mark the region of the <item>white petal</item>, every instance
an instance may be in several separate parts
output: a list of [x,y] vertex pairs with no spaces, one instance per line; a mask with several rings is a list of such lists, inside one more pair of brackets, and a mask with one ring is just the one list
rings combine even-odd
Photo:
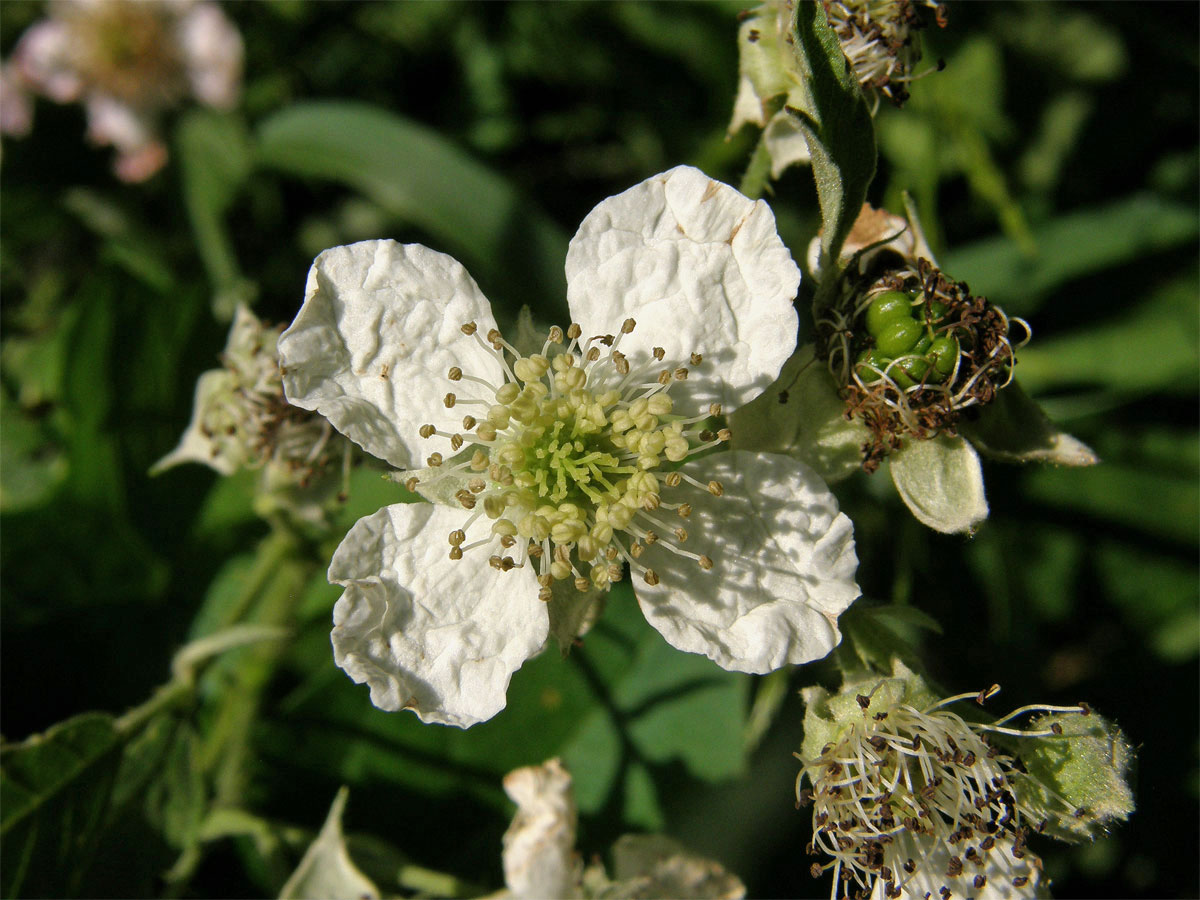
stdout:
[[793,164],[808,164],[811,159],[811,154],[805,134],[797,125],[794,117],[783,110],[772,117],[765,129],[763,139],[766,143],[771,161],[771,177],[778,180],[785,170]]
[[635,592],[648,621],[676,648],[706,655],[728,670],[758,673],[822,658],[841,640],[836,619],[860,593],[854,579],[857,564],[850,520],[838,510],[836,501],[818,475],[802,463],[783,455],[734,451],[711,456],[681,468],[701,482],[720,481],[725,491],[720,498],[698,489],[684,497],[693,506],[690,518],[684,523],[689,536],[684,546],[715,561],[708,573],[658,543],[647,548],[639,561],[660,575],[660,584],[652,587],[635,575]]
[[179,22],[179,39],[188,70],[188,75],[194,95],[203,103],[223,109],[232,108],[237,102],[241,79],[243,55],[243,43],[239,31],[215,3],[201,2],[191,7]]
[[324,414],[339,431],[372,454],[402,469],[419,465],[431,448],[418,434],[421,425],[430,423],[452,429],[462,415],[449,413],[442,399],[452,386],[446,376],[452,365],[499,386],[503,372],[497,359],[459,329],[474,320],[483,334],[496,325],[488,302],[464,268],[451,257],[419,245],[404,245],[391,241],[368,241],[323,251],[310,268],[303,307],[278,342],[285,393],[292,404]]
[[447,534],[463,526],[465,512],[422,503],[392,505],[358,521],[335,552],[327,577],[347,589],[335,605],[332,638],[335,660],[357,683],[368,683],[373,704],[384,710],[412,709],[422,721],[467,727],[490,718],[505,706],[505,695],[512,673],[544,646],[548,631],[548,616],[538,594],[535,572],[528,565],[505,572],[490,567],[485,546],[468,551],[460,561],[449,560]]
[[691,167],[677,167],[600,203],[585,219],[570,244],[567,260],[568,300],[573,320],[581,325],[584,337],[617,333],[626,317],[634,317],[638,328],[622,339],[621,349],[634,365],[658,345],[666,350],[666,365],[687,365],[692,352],[705,357],[689,379],[671,388],[676,400],[690,396],[695,407],[718,401],[729,411],[758,395],[773,381],[796,345],[797,318],[793,305],[801,274],[776,231],[774,216],[763,201],[753,201]]
[[505,776],[503,783],[506,793],[519,807],[503,839],[503,861],[506,884],[513,896],[522,900],[550,900],[579,896],[580,860],[574,849],[577,823],[577,813],[570,774],[556,758],[543,765],[517,769]]
[[22,78],[29,86],[59,103],[73,102],[79,98],[83,90],[83,82],[75,66],[71,29],[65,22],[49,19],[35,23],[23,34],[13,52],[14,63]]

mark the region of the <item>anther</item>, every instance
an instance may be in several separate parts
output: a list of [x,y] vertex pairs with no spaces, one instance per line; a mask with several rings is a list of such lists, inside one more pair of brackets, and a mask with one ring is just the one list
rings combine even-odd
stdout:
[[659,374],[656,381],[661,385],[666,385],[670,383],[672,378],[670,370],[663,369]]
[[653,586],[659,584],[659,577],[653,569],[647,568],[644,573],[643,577],[646,584]]
[[652,350],[652,355],[655,360],[660,361],[665,358],[665,352],[664,348],[660,347],[654,347]]
[[709,405],[709,415],[714,417],[722,415],[722,405],[718,403],[714,403]]
[[475,334],[477,330],[477,325],[474,321],[463,324],[461,328],[462,333],[469,336]]
[[468,490],[472,493],[477,494],[482,492],[486,487],[486,482],[480,478],[473,478],[468,483]]
[[419,483],[418,477],[413,476],[405,480],[404,487],[411,492],[415,492]]
[[688,533],[683,527],[678,527],[674,529],[673,533],[677,539],[682,543],[687,541]]
[[713,480],[708,481],[707,489],[711,495],[719,497],[722,496],[724,492],[723,486],[719,481]]
[[489,558],[489,565],[493,568],[498,570],[502,569],[503,562],[500,556],[494,555]]
[[454,545],[449,552],[449,558],[452,560],[461,560],[463,556],[463,553],[460,547]]
[[647,545],[654,545],[659,539],[657,533],[652,530],[648,530],[645,535],[644,540]]
[[701,354],[694,352],[690,354],[690,361],[692,366],[699,366],[702,362],[703,358]]
[[699,564],[702,570],[709,571],[713,568],[714,564],[711,558],[706,555],[700,555]]
[[477,421],[475,417],[468,415],[463,418],[462,424],[464,429],[469,431],[475,428]]
[[641,507],[649,512],[659,508],[661,501],[659,495],[655,493],[648,493],[642,501]]
[[448,374],[449,381],[458,381],[462,379],[463,373],[460,367],[454,366],[449,369]]
[[456,433],[450,437],[450,442],[452,450],[457,451],[463,446],[464,440],[460,434]]
[[516,544],[516,539],[510,535],[503,535],[500,539],[500,543],[503,548],[509,549]]
[[438,467],[442,465],[443,461],[442,454],[436,452],[427,457],[427,465],[430,467]]
[[454,408],[456,401],[456,395],[451,392],[446,394],[443,400],[444,404],[446,408]]
[[448,538],[449,543],[453,546],[459,546],[465,542],[466,538],[465,532],[460,529],[449,533]]
[[600,349],[594,346],[589,348],[586,355],[586,359],[590,362],[594,362],[600,358]]
[[419,432],[420,437],[427,439],[433,436],[436,432],[435,426],[431,424],[424,424],[419,428]]
[[678,487],[682,481],[682,476],[677,472],[671,472],[664,479],[665,484],[670,487]]
[[684,367],[679,367],[674,370],[673,375],[676,380],[684,381],[688,378],[689,370]]
[[574,585],[577,591],[581,593],[587,592],[591,587],[591,583],[587,578],[579,577],[574,580]]
[[551,343],[560,344],[563,342],[564,335],[563,330],[558,326],[556,325],[549,328],[548,339]]
[[682,503],[677,510],[677,514],[682,518],[688,518],[692,511],[691,505],[687,503]]
[[582,332],[581,326],[576,323],[571,323],[568,328],[566,334],[569,339],[574,340],[578,339]]
[[460,490],[456,492],[455,497],[463,508],[470,510],[474,508],[476,504],[476,498],[473,494],[466,490]]
[[633,332],[636,326],[636,321],[632,318],[628,318],[622,323],[621,332],[624,334],[628,334]]
[[716,439],[722,442],[727,442],[731,440],[731,431],[726,428],[722,428],[717,432]]
[[487,333],[486,338],[488,342],[492,344],[493,348],[498,350],[502,349],[502,334],[498,329],[492,328]]

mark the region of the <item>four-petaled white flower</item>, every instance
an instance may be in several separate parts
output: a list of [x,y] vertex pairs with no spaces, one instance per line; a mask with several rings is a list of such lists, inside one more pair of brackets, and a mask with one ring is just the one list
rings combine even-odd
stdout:
[[83,102],[87,112],[89,138],[97,144],[114,146],[118,153],[114,171],[124,181],[141,182],[156,173],[167,160],[167,148],[158,135],[158,116],[190,94],[206,105],[228,110],[238,102],[244,46],[240,34],[216,3],[206,0],[58,0],[50,5],[50,16],[25,31],[15,49],[13,60],[20,85],[60,103]]
[[422,720],[468,727],[503,709],[510,674],[543,647],[549,631],[548,603],[580,603],[632,571],[638,601],[647,619],[674,647],[706,655],[728,670],[758,673],[823,657],[840,641],[836,618],[858,595],[852,527],[817,474],[791,457],[742,451],[713,452],[730,437],[719,418],[761,393],[796,347],[797,318],[792,304],[801,277],[766,207],[694,169],[680,166],[603,202],[587,216],[570,244],[566,265],[572,326],[552,329],[541,351],[523,356],[501,338],[488,303],[461,264],[424,246],[375,241],[327,250],[313,262],[303,307],[278,344],[289,401],[320,413],[353,442],[406,472],[398,477],[434,503],[396,503],[358,521],[333,556],[328,578],[346,588],[334,611],[333,646],[337,663],[384,709],[412,708]]

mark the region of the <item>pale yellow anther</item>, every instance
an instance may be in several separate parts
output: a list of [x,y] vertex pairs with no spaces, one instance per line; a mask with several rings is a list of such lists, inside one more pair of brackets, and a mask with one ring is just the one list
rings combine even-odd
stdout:
[[419,436],[426,439],[433,437],[436,432],[436,428],[431,424],[424,424],[419,429]]
[[632,521],[636,511],[623,503],[618,503],[609,507],[608,514],[608,521],[614,530],[621,531],[625,530]]
[[404,487],[411,492],[415,492],[419,483],[418,477],[412,476],[405,480]]
[[639,541],[634,541],[630,547],[630,553],[633,558],[636,559],[640,558],[644,551],[644,545]]
[[463,324],[461,328],[462,333],[469,336],[475,334],[477,330],[477,325],[474,321]]
[[714,564],[712,559],[706,555],[701,555],[701,556],[698,562],[702,570],[708,571],[712,569]]
[[449,369],[448,374],[449,381],[461,381],[463,374],[461,367],[454,366]]
[[485,497],[483,504],[485,514],[491,519],[499,519],[505,511],[506,505],[503,497],[493,494]]
[[508,427],[510,416],[508,408],[502,405],[494,405],[488,409],[487,420],[495,429],[501,430]]
[[443,461],[442,454],[435,452],[428,457],[426,462],[429,467],[438,467],[442,465]]
[[487,455],[481,450],[477,449],[472,455],[470,462],[470,467],[472,471],[481,472],[488,469],[489,463]]
[[723,485],[718,481],[712,480],[708,482],[707,489],[714,496],[722,496],[724,492]]
[[690,449],[686,439],[677,437],[671,439],[666,442],[663,451],[668,460],[672,462],[679,462],[686,458]]
[[486,482],[480,478],[472,478],[468,483],[468,490],[475,494],[481,493],[486,487]]
[[687,541],[688,537],[688,532],[683,527],[678,527],[673,530],[674,537],[682,543]]
[[607,521],[603,522],[599,521],[591,527],[591,536],[596,540],[602,544],[606,544],[611,541],[614,533],[611,525]]
[[506,405],[512,403],[520,395],[520,388],[515,382],[507,382],[496,390],[496,398],[498,403]]
[[726,428],[722,428],[717,432],[716,439],[722,442],[727,442],[731,440],[731,431]]
[[644,540],[647,545],[652,545],[657,542],[659,538],[657,533],[652,530],[648,530],[645,535]]
[[682,482],[682,476],[677,472],[671,472],[666,475],[664,479],[665,484],[670,487],[678,487]]
[[648,585],[653,586],[659,584],[659,577],[653,569],[646,569],[643,575],[644,580]]
[[537,577],[537,581],[540,586],[544,588],[551,588],[554,580],[552,575],[548,573],[545,574],[542,574]]
[[709,415],[716,417],[722,415],[722,405],[718,403],[712,403],[709,407]]
[[595,558],[600,551],[602,545],[598,542],[589,534],[585,534],[579,538],[576,548],[577,555],[581,561],[590,561]]
[[628,334],[633,332],[636,326],[636,321],[632,318],[628,318],[622,323],[621,332],[624,334]]
[[550,539],[557,544],[568,544],[573,543],[586,533],[586,529],[582,522],[559,522],[551,527]]
[[552,562],[549,568],[550,575],[556,580],[562,580],[568,578],[572,574],[570,565],[565,562],[556,560]]
[[446,408],[453,408],[456,403],[456,395],[452,392],[448,392],[443,399],[443,402]]
[[493,535],[502,536],[512,536],[518,533],[515,525],[507,519],[500,519],[493,523],[491,530]]
[[501,447],[497,455],[498,460],[502,463],[512,468],[520,466],[525,460],[525,454],[519,445],[512,443],[508,443]]
[[582,332],[581,326],[576,323],[571,323],[568,328],[566,333],[568,338],[572,340],[575,340],[579,338]]
[[604,550],[604,558],[610,562],[614,561],[619,557],[619,552],[615,546],[609,545]]
[[659,393],[647,398],[647,409],[649,413],[655,416],[663,416],[671,413],[674,405],[672,398],[667,394],[663,393]]
[[560,344],[563,342],[564,334],[562,329],[556,325],[549,328],[548,338],[551,343]]
[[702,362],[703,358],[701,354],[694,352],[690,354],[690,361],[692,366],[699,366]]
[[519,523],[519,530],[522,535],[540,543],[549,537],[551,528],[549,521],[543,516],[530,513],[523,517]]
[[654,493],[649,493],[644,496],[641,503],[642,508],[648,511],[659,509],[661,502],[659,495]]
[[540,354],[516,360],[513,366],[513,371],[517,378],[524,382],[536,381],[546,374],[549,368],[549,360]]
[[475,428],[477,422],[476,418],[470,415],[465,415],[462,421],[462,426],[465,430],[469,431]]
[[597,589],[603,590],[608,587],[611,581],[607,565],[598,564],[592,567],[591,572],[591,581]]
[[460,529],[449,533],[448,540],[451,546],[459,546],[465,542],[466,538],[465,532]]
[[614,410],[610,418],[610,424],[613,432],[620,434],[634,427],[634,423],[632,418],[626,410],[620,409]]
[[587,592],[591,588],[591,584],[587,578],[579,577],[574,580],[574,585],[577,591],[581,593]]
[[488,422],[484,422],[479,424],[476,430],[476,434],[479,439],[486,442],[490,442],[495,440],[497,435],[497,429]]
[[530,558],[535,559],[540,559],[543,555],[543,550],[541,546],[536,544],[530,543],[527,548],[527,552]]

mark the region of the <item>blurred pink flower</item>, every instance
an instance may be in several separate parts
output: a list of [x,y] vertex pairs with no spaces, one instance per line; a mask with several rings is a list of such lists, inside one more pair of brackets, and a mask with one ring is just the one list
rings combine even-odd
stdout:
[[[235,26],[215,3],[205,0],[53,0],[49,17],[31,26],[19,40],[12,60],[17,82],[4,85],[4,106],[17,109],[17,101],[9,99],[23,89],[41,94],[59,103],[81,102],[86,109],[89,139],[100,145],[113,145],[118,153],[114,168],[119,178],[132,183],[148,179],[166,164],[167,150],[158,133],[159,115],[191,96],[209,106],[228,109],[237,103],[242,71],[243,41]],[[7,110],[3,129],[9,133]]]

